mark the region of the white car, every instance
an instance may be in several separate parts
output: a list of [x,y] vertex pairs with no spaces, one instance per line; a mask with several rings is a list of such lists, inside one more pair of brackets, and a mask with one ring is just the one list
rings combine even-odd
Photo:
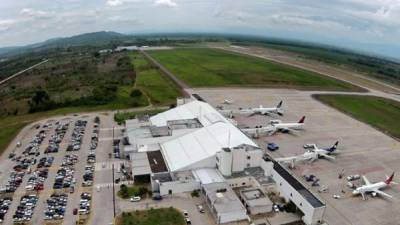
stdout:
[[130,201],[133,202],[137,202],[141,200],[141,197],[139,196],[134,196],[130,198]]
[[183,214],[185,218],[188,218],[189,214],[188,216],[188,211],[187,210],[183,210]]
[[342,197],[339,195],[334,194],[333,197],[335,199],[340,199]]
[[32,185],[28,185],[24,188],[28,191],[33,191],[34,190],[34,186]]

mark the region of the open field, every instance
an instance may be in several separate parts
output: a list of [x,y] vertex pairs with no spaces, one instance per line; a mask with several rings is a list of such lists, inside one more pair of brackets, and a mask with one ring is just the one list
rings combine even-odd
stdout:
[[400,139],[400,103],[392,100],[371,96],[343,95],[315,95],[314,97],[318,100],[343,112],[350,115],[359,120],[366,123],[371,125],[376,128],[392,136]]
[[173,104],[180,95],[179,87],[169,79],[165,76],[161,74],[158,70],[148,63],[146,59],[139,52],[133,52],[135,53],[130,53],[130,57],[135,69],[136,73],[136,80],[135,87],[145,94],[151,102],[153,104]]
[[354,71],[358,71],[368,76],[371,76],[387,82],[394,82],[398,85],[400,85],[400,64],[393,61],[382,59],[375,57],[358,54],[336,49],[322,48],[323,47],[313,46],[290,45],[286,44],[270,43],[268,44],[262,44],[262,46],[301,54],[303,55],[303,57],[325,62],[333,65],[340,66],[345,66]]
[[396,94],[400,93],[400,88],[392,82],[382,81],[371,76],[367,76],[360,71],[355,70],[344,65],[334,64],[308,57],[304,57],[301,53],[286,51],[274,48],[255,46],[238,46],[223,44],[210,44],[211,47],[253,56],[268,60],[275,62],[281,63],[302,69],[322,74],[354,84],[364,88],[377,90],[383,92]]
[[66,107],[93,106],[112,104],[119,108],[124,107],[140,106],[147,105],[146,99],[140,98],[140,96],[129,96],[135,80],[135,72],[132,67],[129,57],[125,54],[121,53],[102,55],[95,55],[88,54],[82,55],[69,53],[64,55],[62,51],[57,57],[52,58],[47,62],[25,73],[6,83],[1,85],[0,92],[0,102],[3,106],[0,110],[0,116],[16,115],[20,115],[28,113],[44,111]]
[[193,87],[237,86],[268,87],[282,87],[313,90],[363,91],[362,89],[349,83],[344,82],[312,72],[273,62],[268,61],[254,57],[216,49],[202,48],[193,48],[191,49],[178,49],[163,51],[149,51],[149,54],[152,56],[180,79]]
[[[387,225],[397,224],[400,219],[400,215],[396,212],[400,211],[400,189],[396,184],[383,190],[387,193],[394,196],[392,200],[379,197],[372,198],[370,194],[365,202],[360,196],[353,196],[350,189],[347,185],[347,179],[338,179],[338,175],[343,169],[346,176],[353,174],[363,174],[372,182],[378,182],[385,179],[385,174],[396,172],[395,179],[397,183],[399,178],[397,173],[400,169],[399,159],[400,143],[396,140],[371,127],[316,100],[311,97],[312,92],[278,89],[234,89],[230,88],[218,89],[202,89],[193,89],[190,93],[197,93],[213,106],[220,105],[224,99],[231,99],[235,103],[225,106],[226,109],[232,109],[252,107],[262,104],[267,107],[275,105],[279,100],[283,100],[283,106],[285,113],[283,117],[255,116],[251,117],[235,115],[235,119],[239,125],[256,126],[267,124],[270,119],[279,119],[285,122],[298,121],[301,116],[306,115],[304,131],[300,131],[293,134],[286,134],[278,133],[272,136],[262,137],[255,140],[262,148],[266,149],[266,142],[273,142],[279,145],[280,149],[274,152],[266,151],[274,157],[285,157],[297,155],[304,153],[303,145],[307,143],[314,143],[321,147],[330,147],[335,141],[339,140],[338,153],[335,160],[319,159],[313,163],[298,163],[292,173],[302,181],[313,192],[318,194],[328,207],[323,217],[329,225],[374,225],[378,224]],[[317,176],[321,186],[327,186],[329,190],[325,193],[318,193],[319,187],[313,187],[302,178],[305,173]],[[354,184],[358,186],[362,184],[362,180],[357,180]],[[341,195],[340,199],[333,199],[334,194]]]
[[148,210],[136,211],[129,213],[122,213],[116,220],[116,225],[183,225],[187,223],[184,220],[183,215],[177,210],[171,207],[169,208],[150,209]]

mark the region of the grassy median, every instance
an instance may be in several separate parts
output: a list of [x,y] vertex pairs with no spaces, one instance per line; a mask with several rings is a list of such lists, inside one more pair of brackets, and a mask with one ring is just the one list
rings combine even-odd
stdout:
[[148,210],[135,210],[137,211],[127,213],[125,212],[116,218],[116,225],[185,225],[186,223],[183,216],[181,212],[176,209],[172,207],[167,208],[163,208],[155,209],[152,208]]

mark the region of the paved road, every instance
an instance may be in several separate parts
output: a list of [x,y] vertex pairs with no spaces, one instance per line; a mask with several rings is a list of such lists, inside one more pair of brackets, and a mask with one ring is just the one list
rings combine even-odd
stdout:
[[20,71],[8,77],[7,78],[0,81],[0,85],[2,85],[2,84],[7,82],[8,81],[24,73],[25,72],[30,70],[40,65],[49,61],[48,59],[47,59],[28,68]]

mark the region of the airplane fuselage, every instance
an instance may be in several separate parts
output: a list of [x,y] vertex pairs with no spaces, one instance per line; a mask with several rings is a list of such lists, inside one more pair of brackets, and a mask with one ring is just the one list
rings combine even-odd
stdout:
[[367,185],[364,185],[355,189],[355,191],[353,191],[353,194],[357,194],[373,192],[376,190],[378,190],[384,188],[388,186],[385,182],[378,182],[376,183],[371,184]]

